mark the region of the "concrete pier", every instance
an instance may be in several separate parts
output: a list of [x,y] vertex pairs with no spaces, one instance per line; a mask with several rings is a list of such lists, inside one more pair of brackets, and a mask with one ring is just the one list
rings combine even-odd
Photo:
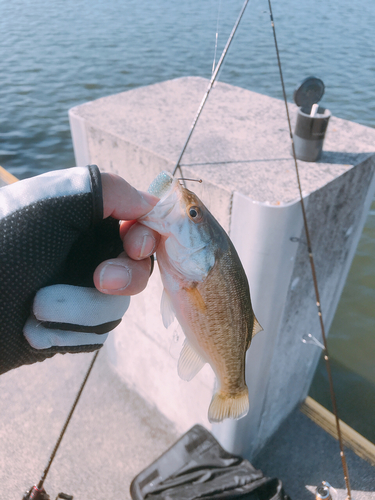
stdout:
[[[254,340],[248,353],[246,374],[250,397],[250,411],[246,418],[214,425],[214,433],[228,450],[253,458],[307,393],[320,353],[319,348],[301,343],[302,336],[309,332],[320,340],[320,330],[310,269],[284,106],[282,101],[218,82],[213,90],[182,161],[184,176],[204,179],[203,185],[190,185],[230,235],[238,251],[249,279],[254,311],[264,330]],[[87,103],[70,110],[70,120],[77,165],[96,163],[102,170],[118,173],[139,189],[145,190],[160,170],[172,170],[207,86],[207,81],[201,78],[187,77],[133,90]],[[321,159],[318,163],[298,162],[315,258],[324,322],[328,331],[345,281],[374,191],[375,130],[332,116],[328,129]],[[167,331],[163,327],[159,310],[162,288],[159,275],[155,272],[146,291],[134,298],[122,323],[107,343],[108,354],[116,371],[124,381],[160,410],[182,432],[198,422],[210,428],[206,417],[214,382],[212,370],[207,366],[189,383],[179,380],[176,367],[182,335],[176,322]],[[297,109],[290,104],[293,117]]]
[[[62,491],[73,496],[75,500],[131,500],[129,489],[132,479],[161,455],[180,437],[169,421],[122,382],[111,368],[104,350],[98,358],[62,442],[45,483],[45,488],[52,500]],[[0,497],[7,500],[20,500],[26,490],[39,481],[92,357],[92,353],[58,355],[41,363],[21,367],[0,376]],[[339,492],[338,500],[345,500],[345,487],[340,463],[338,442],[298,411],[294,411],[288,418],[270,442],[252,463],[266,475],[280,478],[292,500],[314,500],[314,488],[323,480],[329,481]],[[347,457],[354,500],[375,500],[375,468],[348,450]]]

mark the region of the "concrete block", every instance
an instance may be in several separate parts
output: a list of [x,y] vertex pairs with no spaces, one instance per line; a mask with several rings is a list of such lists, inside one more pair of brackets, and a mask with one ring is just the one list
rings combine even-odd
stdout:
[[[246,418],[214,425],[214,433],[228,450],[252,457],[261,448],[300,401],[306,396],[319,356],[319,349],[301,342],[302,335],[309,332],[320,339],[320,330],[303,226],[295,172],[283,101],[219,82],[214,87],[182,161],[184,176],[204,179],[202,184],[188,183],[230,235],[238,251],[249,279],[254,310],[264,329],[253,341],[247,357],[247,379],[250,395],[250,411]],[[172,171],[208,83],[203,78],[187,77],[140,88],[84,104],[69,111],[77,163],[97,163],[101,169],[118,173],[139,189],[145,189],[162,169]],[[374,190],[374,152],[375,130],[332,116],[327,132],[322,157],[318,163],[298,162],[316,264],[324,320],[328,331],[359,239]],[[162,285],[156,272],[147,290],[133,300],[130,308],[108,345],[113,364],[122,378],[162,411],[182,432],[198,422],[209,427],[206,415],[213,385],[212,373],[208,366],[190,383],[179,381],[176,368],[179,343],[172,339],[179,330],[175,324],[165,331],[158,311]],[[298,108],[290,104],[293,121]]]

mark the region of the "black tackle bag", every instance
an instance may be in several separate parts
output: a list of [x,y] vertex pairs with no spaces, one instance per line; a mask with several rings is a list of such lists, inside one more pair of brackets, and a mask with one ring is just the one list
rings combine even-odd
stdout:
[[260,470],[256,470],[248,461],[239,456],[233,455],[225,451],[211,434],[203,426],[196,425],[185,434],[168,450],[148,467],[135,477],[131,484],[130,491],[133,500],[194,500],[198,499],[227,500],[237,499],[246,500],[291,500],[289,496],[284,492],[281,481],[275,478],[266,478]]

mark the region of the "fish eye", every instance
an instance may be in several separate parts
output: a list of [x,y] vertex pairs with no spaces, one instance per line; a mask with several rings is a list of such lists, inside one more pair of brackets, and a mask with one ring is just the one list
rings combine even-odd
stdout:
[[200,208],[196,206],[190,206],[189,208],[188,206],[187,212],[191,220],[192,220],[195,222],[197,222],[201,220],[202,216]]

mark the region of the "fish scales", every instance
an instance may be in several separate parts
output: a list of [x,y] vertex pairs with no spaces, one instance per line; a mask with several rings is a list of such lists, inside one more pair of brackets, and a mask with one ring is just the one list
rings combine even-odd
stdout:
[[[244,361],[247,346],[251,340],[251,334],[254,320],[241,307],[242,301],[250,299],[248,288],[244,286],[238,287],[239,282],[241,286],[245,281],[238,279],[238,275],[233,268],[232,262],[226,263],[227,258],[232,256],[224,256],[221,261],[221,266],[214,266],[204,283],[197,286],[208,309],[204,313],[197,309],[189,308],[190,316],[188,320],[192,325],[192,329],[202,333],[197,339],[198,343],[202,345],[217,376],[221,374],[220,379],[222,383],[221,389],[231,394],[237,393],[239,388],[243,389],[245,384]],[[230,341],[230,349],[227,348]]]
[[180,185],[170,174],[163,172],[153,182],[149,191],[160,197],[160,201],[150,213],[140,219],[141,223],[158,231],[162,237],[157,252],[157,259],[164,287],[161,309],[165,327],[169,325],[176,315],[186,337],[178,365],[178,374],[185,380],[190,380],[198,373],[205,363],[209,363],[217,377],[217,388],[210,405],[208,417],[211,422],[218,422],[226,418],[242,418],[248,411],[249,403],[245,375],[246,352],[250,345],[253,334],[261,330],[252,310],[248,281],[237,252],[224,230],[195,194]]

